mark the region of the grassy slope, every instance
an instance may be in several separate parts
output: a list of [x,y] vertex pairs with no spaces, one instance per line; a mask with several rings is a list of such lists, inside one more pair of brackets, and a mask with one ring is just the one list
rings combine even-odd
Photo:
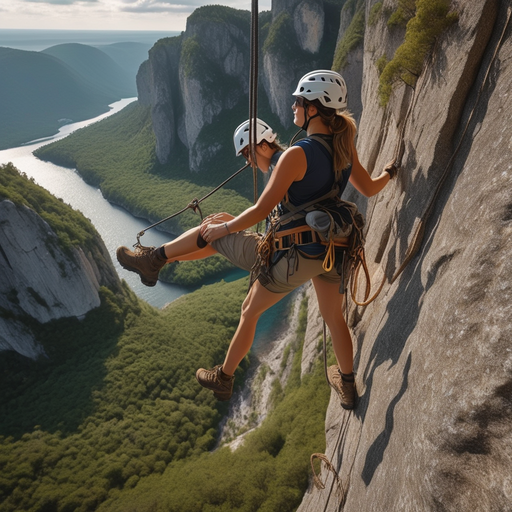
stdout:
[[107,105],[119,98],[114,95],[85,84],[83,78],[59,60],[39,52],[31,52],[0,47],[0,109],[2,113],[0,121],[0,149],[12,147],[31,140],[56,133],[61,125],[60,119],[84,120],[98,115],[108,110]]

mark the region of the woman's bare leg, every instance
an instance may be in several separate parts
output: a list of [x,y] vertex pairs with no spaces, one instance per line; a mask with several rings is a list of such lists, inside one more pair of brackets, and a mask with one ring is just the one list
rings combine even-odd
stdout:
[[[198,247],[197,242],[201,226],[198,226],[189,230],[173,240],[163,245],[167,259],[170,261],[181,261],[202,259],[212,255],[218,252],[208,244],[203,248]],[[220,213],[211,215],[205,218],[203,222],[226,222],[234,218],[232,215],[225,213]]]
[[243,304],[239,324],[226,355],[222,370],[226,375],[233,375],[236,369],[242,360],[249,351],[253,342],[257,323],[262,313],[278,302],[288,294],[286,293],[274,293],[269,291],[256,281],[252,286]]
[[353,348],[351,335],[347,325],[343,316],[342,308],[344,303],[344,295],[339,293],[339,284],[329,282],[316,277],[312,279],[317,297],[321,314],[329,329],[331,336],[334,352],[341,372],[347,375],[353,373]]

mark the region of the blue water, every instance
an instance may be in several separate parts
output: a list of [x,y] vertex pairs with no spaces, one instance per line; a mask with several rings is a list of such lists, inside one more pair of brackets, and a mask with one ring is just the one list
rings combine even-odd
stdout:
[[180,31],[104,31],[82,30],[55,30],[33,29],[0,29],[0,46],[29,51],[40,51],[58,44],[69,43],[77,43],[86,44],[92,46],[105,45],[123,42],[130,42],[143,43],[152,45],[160,39],[179,35]]

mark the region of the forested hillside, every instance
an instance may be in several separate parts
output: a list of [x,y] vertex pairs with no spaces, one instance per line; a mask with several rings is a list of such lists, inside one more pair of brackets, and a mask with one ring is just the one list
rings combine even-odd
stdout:
[[[246,278],[229,284],[223,282],[201,288],[160,311],[137,299],[125,284],[100,288],[101,304],[82,317],[59,318],[42,323],[26,314],[22,321],[31,329],[44,353],[34,361],[12,351],[0,353],[0,511],[17,512],[24,510],[124,511],[134,507],[140,511],[196,511],[199,503],[215,506],[220,499],[228,509],[294,510],[307,486],[309,452],[323,448],[323,418],[328,396],[328,386],[318,386],[323,377],[320,365],[312,374],[301,378],[300,361],[306,323],[304,313],[290,358],[283,359],[282,367],[292,366],[287,388],[276,387],[273,397],[274,415],[256,432],[247,436],[245,446],[234,455],[228,447],[209,453],[216,444],[219,423],[228,407],[217,402],[209,392],[199,386],[194,377],[196,366],[212,366],[223,354],[238,322],[240,307],[248,286]],[[1,169],[10,178],[1,180],[0,197],[37,209],[60,234],[63,242],[94,250],[94,242],[88,235],[88,220],[12,169]],[[0,307],[0,319],[12,319],[16,301],[10,307]],[[242,383],[250,360],[245,360],[237,372],[238,388]],[[241,468],[251,465],[251,471],[240,478]]]
[[16,146],[29,141],[56,134],[62,125],[91,118],[110,110],[108,105],[122,98],[137,96],[135,77],[140,63],[147,57],[148,45],[140,43],[120,43],[116,45],[106,45],[101,49],[81,44],[63,44],[50,47],[41,52],[18,50],[0,47],[0,150]]
[[42,53],[53,56],[64,63],[83,77],[84,81],[106,92],[119,98],[131,97],[136,96],[136,90],[134,76],[120,66],[108,55],[103,50],[86,45],[74,43],[70,43],[53,46],[42,51]]

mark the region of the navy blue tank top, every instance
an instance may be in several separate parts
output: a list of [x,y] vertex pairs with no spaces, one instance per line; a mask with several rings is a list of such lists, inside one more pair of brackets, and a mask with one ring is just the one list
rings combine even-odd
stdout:
[[302,148],[305,153],[307,162],[307,170],[302,180],[292,183],[288,190],[288,199],[295,207],[320,197],[328,193],[332,188],[334,182],[333,163],[332,157],[324,146],[319,142],[309,138],[305,138],[295,143],[294,146],[298,146]]
[[[321,197],[328,193],[333,188],[335,176],[333,169],[333,160],[332,156],[322,143],[316,140],[309,138],[298,140],[294,145],[302,148],[305,153],[307,162],[307,167],[306,172],[302,180],[292,183],[288,190],[288,199],[291,204],[295,206],[299,206]],[[300,246],[300,250],[311,255],[318,255],[325,251],[325,245],[315,243]],[[340,195],[344,191],[349,179],[351,171],[351,166],[342,172],[342,178],[340,184]],[[303,218],[289,223],[281,229],[287,229],[305,224],[305,219]],[[325,136],[321,136],[328,144],[332,146],[332,137]]]

